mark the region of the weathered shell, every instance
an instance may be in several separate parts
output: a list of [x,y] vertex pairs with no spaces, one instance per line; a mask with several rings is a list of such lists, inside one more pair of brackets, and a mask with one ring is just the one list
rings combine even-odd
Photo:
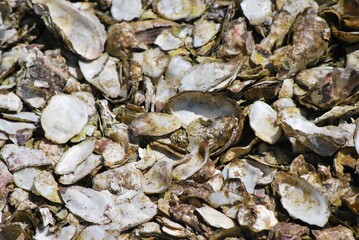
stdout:
[[181,85],[179,89],[181,91],[187,91],[191,90],[198,91],[207,91],[213,88],[218,87],[218,85],[225,87],[224,83],[229,82],[235,75],[238,70],[238,64],[230,62],[229,63],[210,62],[206,63],[202,63],[194,66],[189,70],[185,74],[181,80]]
[[127,150],[128,152],[128,147],[127,142],[118,143],[116,142],[112,142],[107,145],[102,153],[102,154],[104,161],[104,165],[111,168],[124,164],[128,159]]
[[[250,208],[243,207],[239,209],[237,217],[238,221],[240,225],[248,226],[251,230],[255,232],[259,232],[263,230],[269,230],[273,228],[278,222],[274,214],[274,212],[268,209],[263,205],[258,204],[258,205],[248,207]],[[255,217],[252,221],[251,217]]]
[[142,4],[141,0],[128,1],[124,0],[113,0],[112,3],[111,9],[111,13],[114,18],[118,20],[124,20],[129,21],[134,19],[134,18],[139,18],[142,12]]
[[131,124],[131,128],[135,135],[158,136],[166,135],[173,132],[181,127],[181,122],[175,116],[165,113],[146,113],[141,115],[134,120],[133,120]]
[[88,82],[92,84],[101,91],[107,96],[111,98],[115,98],[119,96],[121,92],[120,80],[118,75],[117,68],[118,59],[111,57],[110,58],[106,52],[96,59],[90,62],[82,60],[79,61],[79,65],[82,72],[85,78]]
[[172,172],[172,178],[175,180],[184,180],[190,177],[199,170],[205,165],[209,158],[209,150],[207,141],[203,141],[198,143],[192,151],[191,153],[186,156],[182,160],[180,160],[184,162],[174,168]]
[[157,214],[157,205],[152,202],[144,193],[141,192],[131,199],[126,200],[123,202],[114,205],[108,209],[107,214],[110,219],[111,219],[112,223],[108,225],[108,228],[113,230],[122,231],[141,224],[150,220]]
[[38,194],[42,196],[52,202],[58,203],[62,203],[60,196],[58,192],[58,186],[53,176],[50,172],[46,171],[42,171],[35,177],[34,182],[34,191]]
[[[61,0],[34,0],[33,2],[46,5],[48,15],[44,15],[44,19],[51,29],[61,36],[68,48],[85,59],[92,60],[98,58],[103,52],[106,39],[106,32],[104,27],[95,15],[87,11],[80,10],[73,6],[70,2]],[[62,17],[64,16],[69,16],[66,18]],[[89,38],[93,41],[88,41]]]
[[60,188],[59,191],[61,196],[64,201],[67,208],[76,215],[87,221],[99,224],[109,223],[110,219],[105,215],[105,211],[114,204],[111,194],[107,191],[103,191],[99,192],[92,189],[78,186],[74,186],[66,188]]
[[218,32],[220,28],[220,24],[216,24],[215,22],[201,19],[202,20],[197,21],[194,23],[193,36],[193,45],[195,48],[200,47],[208,43]]
[[239,108],[235,102],[229,99],[225,98],[218,94],[213,93],[201,92],[184,92],[176,95],[169,99],[165,106],[165,111],[175,116],[185,125],[189,124],[196,119],[200,118],[207,119],[213,119],[218,117],[227,116],[235,116],[238,120],[240,117],[240,112]]
[[354,132],[352,132],[344,126],[332,126],[318,127],[313,123],[303,117],[300,113],[299,109],[294,107],[290,107],[282,109],[279,114],[279,123],[286,135],[292,137],[302,144],[313,150],[315,152],[323,156],[327,156],[331,155],[341,147],[346,145],[352,138]]
[[272,21],[273,16],[273,12],[272,11],[273,5],[271,1],[269,0],[262,1],[260,0],[253,1],[251,0],[243,0],[240,5],[242,9],[243,13],[250,23],[252,25],[261,25],[263,24],[270,25]]
[[[1,161],[0,162],[0,197],[1,201],[3,201],[2,197],[7,195],[7,185],[13,181],[13,176],[9,171],[6,165]],[[0,207],[0,211],[2,211],[1,209]],[[6,199],[5,197],[4,199]],[[2,195],[4,196],[1,196]]]
[[326,197],[309,183],[305,180],[301,178],[294,175],[282,172],[278,172],[272,185],[277,193],[281,196],[281,202],[283,206],[293,218],[299,219],[305,222],[310,224],[315,225],[322,227],[326,224],[330,215],[330,204]]
[[79,165],[89,157],[94,150],[95,148],[95,144],[96,140],[92,138],[72,147],[64,153],[59,161],[56,166],[55,171],[56,174],[67,174],[75,171],[76,167]]
[[8,134],[15,134],[18,132],[25,130],[31,130],[35,129],[35,125],[30,123],[16,122],[11,122],[6,120],[0,119],[0,131],[4,132]]
[[61,175],[59,179],[59,182],[65,185],[73,184],[83,178],[87,175],[93,172],[96,168],[100,166],[102,162],[102,157],[99,155],[92,154],[84,160],[81,164],[77,165],[76,169],[72,172],[68,174]]
[[206,205],[202,206],[204,207],[198,208],[196,210],[203,218],[207,223],[214,227],[219,228],[228,229],[234,227],[235,225],[232,219],[229,218],[222,213]]
[[183,19],[190,20],[197,17],[202,15],[206,9],[206,5],[204,0],[174,0],[176,1],[170,0],[154,0],[153,5],[154,11],[164,18],[172,20],[176,20]]
[[34,181],[36,176],[40,174],[43,170],[33,167],[28,167],[14,172],[13,176],[13,180],[16,185],[17,186],[21,188],[26,190],[33,191],[34,189]]
[[7,144],[1,149],[0,153],[2,157],[5,161],[8,167],[11,171],[33,166],[39,166],[50,165],[52,164],[52,160],[47,156],[45,154],[42,150],[28,148],[26,147],[17,146],[13,144]]
[[345,227],[342,225],[338,225],[338,226],[321,230],[313,230],[312,232],[316,239],[318,240],[333,239],[337,238],[341,238],[349,240],[354,240],[353,232],[349,228]]
[[143,189],[144,193],[152,194],[155,193],[161,193],[168,189],[171,184],[173,163],[172,162],[164,161],[157,161],[150,169],[149,171],[144,174],[143,183]]
[[238,178],[242,181],[245,186],[248,193],[253,193],[256,185],[260,178],[262,177],[263,173],[261,170],[249,164],[244,160],[236,160],[238,161],[233,161],[227,165],[226,165],[222,171],[222,172],[224,179]]
[[132,60],[140,66],[144,74],[150,77],[152,77],[156,78],[161,76],[165,70],[170,60],[168,55],[160,50],[159,48],[153,48],[155,49],[150,49],[140,53],[134,53],[133,56]]
[[15,112],[20,112],[22,109],[23,105],[20,98],[15,94],[11,92],[10,93],[4,94],[0,94],[0,109],[4,109],[8,111]]
[[253,129],[257,137],[264,141],[268,143],[273,144],[277,142],[281,136],[282,132],[281,128],[276,124],[277,118],[277,113],[266,103],[261,101],[257,101],[251,105],[249,109],[249,120],[251,128]]
[[56,95],[52,97],[43,111],[41,117],[41,123],[43,130],[44,128],[46,138],[47,138],[57,143],[64,143],[66,142],[80,132],[87,122],[88,118],[86,106],[83,102],[72,96],[63,94],[61,95]]

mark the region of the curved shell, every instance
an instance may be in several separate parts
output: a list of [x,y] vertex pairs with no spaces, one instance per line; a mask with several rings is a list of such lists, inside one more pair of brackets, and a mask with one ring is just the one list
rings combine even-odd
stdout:
[[75,7],[70,2],[61,0],[45,0],[39,2],[44,2],[47,8],[48,14],[43,18],[51,30],[53,30],[61,36],[68,48],[85,59],[92,60],[97,58],[102,54],[107,37],[107,35],[104,27],[96,16],[89,12],[80,10]]
[[320,192],[309,183],[305,180],[297,176],[283,172],[278,172],[275,177],[275,179],[272,184],[275,191],[279,194],[281,198],[281,202],[283,206],[293,218],[299,219],[303,221],[312,225],[316,225],[322,227],[326,224],[329,218],[330,214],[330,204],[327,198]]
[[165,112],[170,113],[178,118],[184,125],[188,125],[194,120],[200,118],[209,119],[213,119],[218,117],[227,116],[234,116],[238,119],[240,118],[241,114],[240,110],[238,106],[235,101],[226,98],[219,94],[214,93],[190,91],[188,92],[182,92],[176,95],[169,99],[164,108]]

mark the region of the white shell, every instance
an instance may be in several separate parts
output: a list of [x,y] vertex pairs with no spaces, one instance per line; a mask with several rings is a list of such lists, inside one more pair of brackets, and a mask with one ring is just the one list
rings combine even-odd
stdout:
[[66,206],[71,212],[85,220],[93,223],[102,224],[109,223],[110,219],[105,215],[105,211],[114,204],[111,194],[107,191],[103,191],[99,192],[92,189],[78,186],[74,186],[66,188],[60,188],[60,194],[66,205]]
[[157,0],[152,3],[154,4],[153,5],[154,11],[164,18],[171,20],[176,20],[183,19],[190,20],[194,18],[198,17],[202,15],[206,9],[206,5],[204,0]]
[[210,41],[218,32],[220,28],[220,24],[217,24],[212,21],[202,20],[200,20],[194,23],[193,36],[193,45],[195,48],[200,47],[204,45]]
[[71,2],[60,0],[35,0],[32,2],[44,2],[47,8],[49,17],[48,21],[56,26],[65,43],[73,51],[85,59],[92,60],[97,58],[102,54],[107,37],[107,34],[105,28],[94,14],[88,11],[84,11],[77,9]]
[[239,178],[243,183],[247,191],[247,192],[252,194],[257,183],[264,173],[259,169],[251,165],[245,160],[235,160],[225,166],[222,172],[224,179]]
[[270,25],[272,21],[273,16],[273,12],[272,11],[273,5],[271,1],[269,0],[243,0],[240,4],[244,15],[249,21],[251,25],[261,25],[265,23],[265,24]]
[[108,209],[107,214],[110,219],[111,219],[112,223],[108,225],[109,229],[115,229],[119,231],[122,231],[141,224],[150,220],[157,214],[157,205],[152,202],[146,195],[141,192],[131,199],[127,199],[126,201],[118,203]]
[[106,232],[103,227],[100,226],[102,225],[89,225],[91,226],[87,226],[80,234],[77,238],[77,239],[92,240],[102,239],[106,239]]
[[236,71],[238,68],[237,64],[231,63],[207,62],[209,63],[204,63],[198,64],[194,66],[189,70],[185,74],[181,80],[181,85],[179,89],[181,91],[193,90],[198,91],[206,91],[231,78],[235,75]]
[[123,20],[130,21],[136,18],[140,17],[140,16],[142,12],[142,4],[141,0],[130,0],[132,1],[124,0],[112,0],[111,13],[114,18],[118,20]]
[[75,171],[71,173],[63,175],[59,178],[59,182],[65,185],[73,184],[92,172],[94,170],[99,166],[101,165],[102,161],[101,162],[102,157],[99,155],[91,154],[89,157],[76,167]]
[[182,41],[178,38],[173,35],[170,31],[166,30],[163,30],[160,35],[158,35],[154,43],[160,47],[161,49],[165,51],[177,49],[183,45]]
[[90,62],[81,60],[79,61],[79,65],[82,73],[87,81],[92,84],[101,91],[107,96],[111,98],[115,98],[119,96],[121,92],[120,80],[118,75],[117,68],[118,59],[113,57],[109,57],[107,53],[104,53],[97,59]]
[[329,218],[330,214],[330,204],[327,198],[320,192],[309,183],[305,180],[297,176],[282,172],[278,172],[272,185],[276,188],[276,192],[281,196],[281,202],[283,206],[293,218],[299,219],[303,221],[312,225],[316,225],[322,227],[326,224]]
[[161,76],[165,70],[170,60],[168,55],[161,51],[160,48],[155,48],[153,49],[149,49],[143,52],[139,53],[133,53],[133,57],[132,60],[138,64],[141,68],[144,74],[150,77],[152,77],[156,78]]
[[182,159],[183,163],[180,164],[175,167],[172,172],[172,178],[175,180],[184,180],[190,177],[202,168],[207,162],[209,158],[209,148],[208,143],[204,141],[204,142],[197,143],[199,144],[191,151],[191,153],[187,155]]
[[30,191],[30,190],[33,191],[35,177],[41,173],[43,171],[33,167],[29,167],[16,171],[13,175],[13,180],[16,185],[17,186],[23,189]]
[[10,93],[4,94],[0,94],[0,109],[5,109],[8,111],[16,112],[20,112],[22,109],[23,105],[21,99],[15,94],[11,92]]
[[256,136],[262,140],[270,144],[276,143],[280,138],[282,134],[282,129],[276,124],[277,117],[277,113],[266,103],[262,101],[256,101],[250,106],[249,111],[249,122],[251,127],[254,131]]
[[67,150],[61,157],[59,161],[56,166],[55,171],[56,174],[68,174],[75,171],[76,167],[79,165],[89,157],[94,150],[95,148],[95,144],[96,140],[93,138],[86,140],[81,143],[74,146]]
[[222,213],[206,205],[202,206],[204,207],[198,208],[196,210],[203,218],[208,224],[214,227],[219,228],[228,229],[234,227],[235,225],[232,219],[231,219]]
[[85,104],[73,96],[67,95],[61,94],[63,95],[56,95],[52,97],[43,111],[41,117],[41,125],[45,132],[45,137],[57,143],[65,143],[77,134],[81,132],[88,120],[87,109]]
[[173,163],[172,163],[168,161],[157,161],[151,168],[149,171],[144,174],[143,183],[143,191],[148,194],[158,193],[162,193],[163,192],[170,186],[172,177],[171,175],[172,171]]
[[4,132],[11,135],[14,134],[15,134],[19,131],[24,130],[30,130],[35,129],[35,125],[30,123],[16,122],[12,122],[1,119],[0,120],[0,131]]

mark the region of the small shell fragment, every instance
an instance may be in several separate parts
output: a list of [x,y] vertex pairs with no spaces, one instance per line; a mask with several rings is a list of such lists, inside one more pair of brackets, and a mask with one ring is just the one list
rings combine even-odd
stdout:
[[204,45],[210,41],[218,32],[220,28],[220,24],[217,24],[212,21],[202,20],[200,20],[194,23],[193,36],[193,45],[195,48],[200,47]]
[[47,138],[57,143],[65,143],[77,134],[81,132],[82,128],[84,127],[88,120],[87,109],[85,104],[77,98],[69,95],[60,94],[62,95],[56,95],[52,97],[43,111],[41,117],[41,123],[43,130],[44,128],[46,138]]
[[95,148],[95,144],[96,140],[93,138],[91,139],[85,140],[85,141],[72,147],[64,153],[59,161],[56,166],[55,171],[56,174],[67,174],[72,172],[75,171],[76,167],[79,165],[89,157],[94,150]]
[[28,148],[26,147],[17,146],[13,144],[7,144],[2,148],[0,152],[1,156],[5,161],[8,167],[11,171],[33,166],[39,166],[50,165],[52,164],[52,160],[47,156],[45,154],[42,150]]
[[154,49],[150,49],[140,53],[134,53],[133,56],[132,60],[136,63],[141,67],[144,74],[150,77],[152,77],[156,78],[161,76],[165,70],[170,60],[168,55],[161,51],[159,47]]
[[35,177],[34,182],[34,191],[38,194],[42,196],[52,202],[57,203],[62,203],[60,196],[58,192],[58,186],[53,176],[50,172],[46,171],[42,171]]
[[88,82],[92,84],[101,91],[107,96],[111,98],[115,98],[119,96],[121,92],[121,88],[120,81],[117,70],[117,65],[118,61],[116,58],[110,57],[106,52],[98,58],[92,61],[88,61],[80,60],[79,64],[81,71]]
[[281,197],[281,202],[283,206],[293,218],[299,219],[303,221],[312,225],[316,225],[322,227],[326,224],[329,218],[330,214],[330,204],[326,197],[309,183],[305,180],[297,176],[283,172],[278,172],[276,175],[272,185],[275,190]]
[[198,208],[196,210],[203,218],[208,224],[214,227],[219,228],[228,229],[234,227],[235,225],[233,220],[226,216],[222,213],[206,205],[202,206],[204,207]]
[[273,144],[277,142],[281,136],[282,132],[281,128],[276,123],[277,118],[277,114],[267,103],[260,101],[256,101],[250,106],[249,115],[249,120],[251,128],[254,130],[256,136],[262,140],[270,144]]
[[74,183],[85,177],[85,176],[89,174],[102,164],[102,160],[101,162],[102,157],[99,155],[91,154],[89,157],[76,167],[76,169],[71,173],[60,176],[59,181],[61,183],[65,185],[73,184]]
[[6,110],[12,112],[17,112],[17,113],[21,111],[23,107],[22,101],[21,100],[17,95],[12,92],[5,94],[0,94],[0,110]]
[[165,113],[146,113],[141,115],[134,120],[133,120],[131,124],[131,128],[135,135],[156,136],[160,136],[168,134],[175,131],[181,127],[181,123],[175,116]]
[[113,0],[112,3],[111,9],[111,13],[114,18],[118,20],[132,21],[135,18],[141,17],[140,16],[142,12],[142,4],[141,0],[134,0],[130,1],[126,0]]
[[153,5],[154,11],[164,18],[171,20],[176,20],[183,19],[190,20],[199,16],[201,16],[206,9],[206,5],[204,0],[154,0]]
[[38,175],[43,171],[39,169],[34,167],[28,167],[14,172],[13,176],[13,180],[16,185],[17,186],[25,190],[32,191],[34,190],[34,181],[37,175]]

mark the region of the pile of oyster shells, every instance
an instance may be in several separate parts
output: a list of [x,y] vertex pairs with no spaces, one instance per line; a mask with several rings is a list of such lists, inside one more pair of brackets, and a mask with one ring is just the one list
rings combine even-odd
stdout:
[[359,13],[359,2],[354,0],[125,0],[71,1],[65,0],[2,0],[0,7],[0,239],[12,240],[143,239],[356,239],[359,228]]

